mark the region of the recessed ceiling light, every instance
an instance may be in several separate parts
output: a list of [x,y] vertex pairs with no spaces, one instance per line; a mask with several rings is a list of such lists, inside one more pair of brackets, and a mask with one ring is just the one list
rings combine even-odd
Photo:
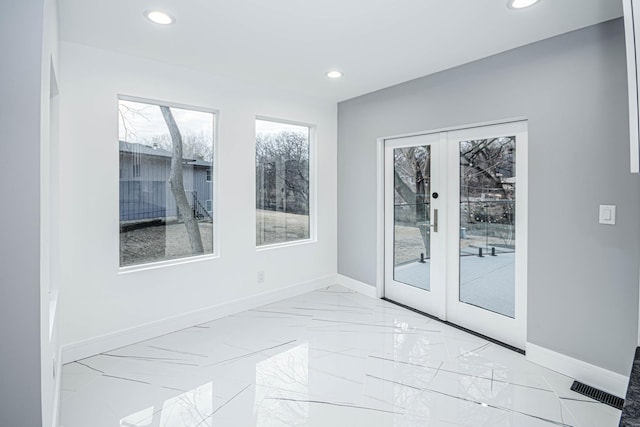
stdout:
[[176,21],[171,16],[163,12],[155,10],[144,11],[144,14],[148,19],[157,24],[164,25],[169,25],[174,23]]
[[541,0],[510,0],[508,3],[508,7],[514,9],[520,9],[529,7],[539,2]]
[[343,75],[343,73],[339,71],[335,70],[327,72],[326,76],[332,79],[337,79],[342,77]]

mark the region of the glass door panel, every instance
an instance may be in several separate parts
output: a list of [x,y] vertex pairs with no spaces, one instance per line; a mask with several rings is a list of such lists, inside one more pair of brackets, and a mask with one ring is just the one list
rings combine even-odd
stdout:
[[459,141],[460,165],[459,211],[460,217],[459,301],[479,307],[511,318],[515,318],[515,205],[516,173],[515,162],[516,136],[506,136],[464,141]]
[[431,147],[426,145],[398,148],[393,150],[394,164],[394,211],[394,253],[393,280],[429,291],[430,287],[430,197]]
[[527,215],[526,202],[527,180],[527,121],[509,123],[471,128],[448,132],[448,191],[447,214],[450,218],[448,231],[446,308],[447,320],[521,349],[526,345],[526,267]]
[[434,196],[443,182],[442,175],[443,156],[447,153],[442,147],[442,134],[438,133],[385,140],[385,286],[384,293],[387,298],[437,316],[443,315],[442,299],[444,295],[444,234],[446,219],[440,214],[440,232],[438,228],[437,212],[443,205],[443,198]]

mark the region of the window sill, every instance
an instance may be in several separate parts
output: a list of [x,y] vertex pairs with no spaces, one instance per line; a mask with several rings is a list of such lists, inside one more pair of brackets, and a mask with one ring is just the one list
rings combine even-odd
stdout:
[[304,240],[298,240],[290,242],[277,243],[268,245],[258,246],[256,247],[256,251],[260,252],[262,251],[266,251],[274,249],[284,248],[289,247],[307,245],[317,243],[317,239],[306,239]]
[[219,254],[207,254],[192,257],[175,259],[128,266],[118,268],[118,274],[126,274],[172,266],[180,265],[211,260],[219,258]]

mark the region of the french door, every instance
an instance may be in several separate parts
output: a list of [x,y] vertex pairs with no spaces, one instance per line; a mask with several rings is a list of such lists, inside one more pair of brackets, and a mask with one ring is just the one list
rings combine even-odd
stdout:
[[526,341],[527,143],[527,122],[520,121],[422,135],[386,139],[384,151],[385,173],[385,297],[522,349]]

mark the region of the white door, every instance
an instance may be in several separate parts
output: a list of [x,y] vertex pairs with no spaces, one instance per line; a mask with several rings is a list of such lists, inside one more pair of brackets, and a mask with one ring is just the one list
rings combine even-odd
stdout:
[[527,122],[522,121],[385,140],[385,297],[519,348],[524,349],[526,339],[527,143]]
[[411,306],[424,312],[440,317],[444,316],[442,302],[445,296],[445,288],[441,285],[445,279],[445,250],[446,216],[442,210],[446,205],[439,193],[444,184],[443,165],[446,159],[445,141],[440,133],[385,140],[385,297]]

